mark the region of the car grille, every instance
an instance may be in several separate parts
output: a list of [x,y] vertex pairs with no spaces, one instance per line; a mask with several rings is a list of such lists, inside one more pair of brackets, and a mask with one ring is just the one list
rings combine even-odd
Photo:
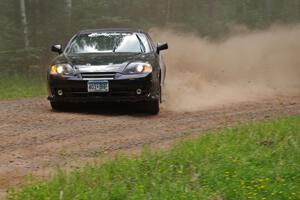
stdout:
[[84,72],[86,73],[81,73],[81,77],[82,75],[83,80],[113,80],[116,74],[117,73],[109,72],[104,72],[106,73],[98,72]]

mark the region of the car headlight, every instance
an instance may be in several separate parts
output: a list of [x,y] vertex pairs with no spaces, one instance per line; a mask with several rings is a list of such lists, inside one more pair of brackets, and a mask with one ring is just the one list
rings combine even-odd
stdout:
[[57,65],[52,65],[50,69],[50,74],[53,75],[70,75],[74,74],[74,70],[72,66],[69,64],[55,64]]
[[153,70],[151,65],[147,63],[130,63],[125,69],[123,72],[125,74],[140,74],[151,73],[152,71]]

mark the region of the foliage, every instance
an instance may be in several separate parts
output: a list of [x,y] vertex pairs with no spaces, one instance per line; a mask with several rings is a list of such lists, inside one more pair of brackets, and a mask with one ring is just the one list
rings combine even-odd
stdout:
[[46,80],[43,79],[45,78],[38,78],[41,77],[46,77],[42,75],[41,75],[39,70],[32,68],[28,71],[30,71],[33,73],[30,75],[26,74],[14,73],[10,73],[6,72],[1,74],[0,85],[0,100],[9,99],[15,99],[27,97],[44,96],[46,95]]
[[[110,27],[140,27],[146,29],[153,27],[171,27],[187,31],[194,31],[205,37],[220,37],[230,30],[231,25],[241,24],[251,28],[264,28],[273,23],[298,23],[300,19],[300,0],[283,1],[279,0],[191,0],[187,1],[182,0],[126,0],[72,0],[72,7],[69,13],[63,1],[59,0],[44,1],[40,0],[26,0],[25,9],[28,23],[29,37],[29,42],[31,49],[44,49],[39,55],[48,54],[48,47],[54,43],[60,43],[65,44],[70,37],[76,32],[83,29]],[[0,33],[0,66],[5,66],[12,63],[16,66],[25,65],[31,65],[18,59],[14,60],[14,55],[9,55],[11,62],[7,63],[3,56],[2,51],[23,49],[24,45],[20,9],[19,1],[1,1],[0,25],[2,29]],[[44,64],[49,60],[42,60]],[[71,16],[67,15],[71,12]]]
[[[227,30],[229,25],[234,24],[242,24],[252,28],[263,28],[273,23],[297,23],[300,19],[300,0],[283,1],[279,0],[191,0],[187,2],[183,0],[130,0],[126,1],[122,0],[73,0],[71,14],[71,19],[68,19],[67,12],[62,0],[57,0],[46,1],[38,0],[33,1],[26,1],[26,11],[29,25],[30,43],[33,48],[38,47],[38,48],[47,46],[55,42],[65,42],[73,34],[81,29],[111,27],[141,27],[147,29],[154,26],[169,26],[181,27],[185,29],[197,31],[203,36],[222,35]],[[23,48],[24,45],[21,40],[23,34],[20,28],[16,28],[21,26],[20,6],[17,1],[2,1],[0,5],[3,11],[0,15],[0,25],[5,28],[0,32],[0,50],[4,50],[18,48]],[[11,41],[6,43],[7,40]]]
[[[204,37],[217,38],[222,37],[231,30],[231,27],[235,25],[242,25],[252,29],[262,29],[267,27],[274,23],[299,23],[300,19],[300,0],[292,0],[288,1],[276,0],[193,0],[186,1],[182,0],[81,0],[53,0],[49,1],[41,0],[25,0],[25,9],[28,29],[29,48],[24,49],[25,41],[22,26],[21,14],[25,10],[21,10],[20,1],[11,1],[5,0],[0,2],[1,11],[0,14],[0,73],[16,74],[31,74],[31,69],[43,71],[49,65],[50,61],[55,55],[49,51],[49,47],[55,43],[59,43],[65,45],[69,38],[78,31],[84,29],[111,27],[139,27],[147,30],[153,27],[163,27],[195,32]],[[65,2],[72,1],[72,8],[67,7]],[[0,88],[3,92],[5,88]]]
[[37,183],[23,186],[20,191],[10,191],[9,200],[44,199],[78,199],[82,200],[103,199],[148,199],[189,199],[236,199],[240,200],[247,199],[255,199],[259,200],[270,199],[277,200],[300,199],[300,116],[295,116],[273,121],[261,123],[255,123],[245,126],[230,128],[205,134],[194,141],[187,141],[181,142],[167,152],[150,152],[146,150],[141,156],[135,158],[119,157],[115,160],[107,162],[100,166],[89,166],[66,175],[62,170],[50,181]]

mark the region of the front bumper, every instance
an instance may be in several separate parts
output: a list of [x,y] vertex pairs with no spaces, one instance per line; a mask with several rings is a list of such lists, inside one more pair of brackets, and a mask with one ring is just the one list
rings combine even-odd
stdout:
[[[152,73],[147,75],[124,75],[109,81],[109,92],[100,93],[102,92],[89,93],[87,88],[88,80],[84,80],[79,77],[65,77],[55,76],[49,75],[48,80],[48,100],[55,102],[132,102],[147,101],[159,98],[157,91],[157,85],[152,78]],[[141,89],[141,94],[137,94],[137,89]],[[59,96],[58,92],[60,90],[64,93]]]

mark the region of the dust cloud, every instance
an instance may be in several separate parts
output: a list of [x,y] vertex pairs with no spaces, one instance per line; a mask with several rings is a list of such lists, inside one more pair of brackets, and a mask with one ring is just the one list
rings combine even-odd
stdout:
[[193,111],[218,106],[240,102],[249,101],[254,101],[266,98],[275,98],[286,95],[300,95],[300,25],[296,26],[275,26],[263,31],[244,31],[236,33],[232,33],[221,41],[215,42],[199,37],[194,34],[180,33],[170,30],[164,30],[152,29],[150,32],[156,41],[167,41],[170,47],[169,51],[165,53],[164,57],[167,65],[167,76],[164,94],[166,101],[164,104],[165,108],[174,111]]

